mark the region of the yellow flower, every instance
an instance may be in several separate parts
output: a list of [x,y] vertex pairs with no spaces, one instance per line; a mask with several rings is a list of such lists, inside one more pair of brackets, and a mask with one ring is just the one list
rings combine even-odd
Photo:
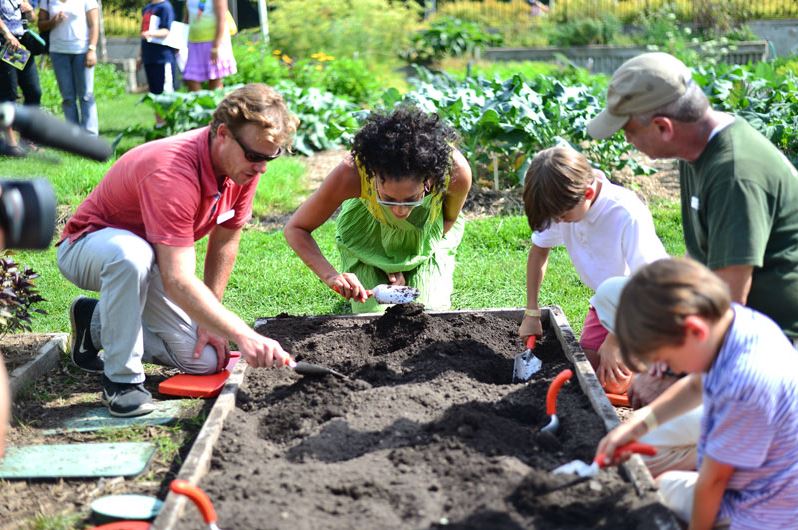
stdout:
[[281,50],[277,49],[276,49],[271,53],[276,56],[280,56],[282,54]]
[[286,63],[287,64],[291,64],[293,63],[293,59],[289,56],[284,54],[281,57],[282,61]]

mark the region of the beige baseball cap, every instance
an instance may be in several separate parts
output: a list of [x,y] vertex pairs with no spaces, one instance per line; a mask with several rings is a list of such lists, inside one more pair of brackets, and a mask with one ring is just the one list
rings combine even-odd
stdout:
[[632,116],[650,112],[677,99],[683,95],[692,81],[691,71],[680,60],[669,54],[661,52],[654,52],[639,55],[625,62],[614,72],[607,91],[607,107],[587,124],[587,131],[590,136],[599,139],[607,138],[622,128]]

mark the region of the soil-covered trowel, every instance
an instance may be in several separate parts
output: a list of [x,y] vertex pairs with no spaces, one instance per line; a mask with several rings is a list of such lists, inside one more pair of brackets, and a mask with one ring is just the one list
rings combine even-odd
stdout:
[[369,291],[377,303],[382,304],[399,304],[410,303],[416,300],[419,295],[419,289],[414,287],[383,284],[379,284]]
[[341,378],[348,379],[346,375],[330,368],[315,364],[302,361],[295,361],[291,358],[288,362],[288,366],[293,369],[295,373],[305,376],[316,376],[333,375]]
[[542,368],[542,361],[534,355],[534,351],[537,338],[535,335],[530,335],[527,340],[527,350],[515,356],[513,366],[512,383],[526,382],[537,372]]

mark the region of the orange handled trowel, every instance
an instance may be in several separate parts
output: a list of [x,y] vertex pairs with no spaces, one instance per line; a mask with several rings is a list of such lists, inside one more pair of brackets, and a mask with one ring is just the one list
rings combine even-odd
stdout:
[[[551,472],[558,475],[567,474],[575,475],[574,479],[555,486],[548,491],[552,491],[566,488],[585,481],[598,475],[599,471],[607,467],[610,463],[604,454],[600,454],[590,465],[580,460],[574,460],[558,467]],[[614,453],[614,458],[620,457],[621,455],[634,453],[651,456],[656,454],[657,450],[654,446],[638,442],[630,442],[615,449]]]
[[192,484],[185,480],[177,479],[170,482],[170,490],[175,493],[183,495],[187,497],[196,505],[209,529],[210,530],[221,530],[217,523],[218,517],[211,501],[207,494],[200,488]]

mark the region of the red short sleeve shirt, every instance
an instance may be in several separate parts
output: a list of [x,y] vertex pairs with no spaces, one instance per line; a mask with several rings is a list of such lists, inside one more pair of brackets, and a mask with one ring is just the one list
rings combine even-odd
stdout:
[[251,216],[252,203],[259,177],[241,187],[225,176],[219,177],[215,175],[211,161],[209,127],[204,127],[175,136],[141,145],[124,154],[110,169],[103,179],[78,208],[67,224],[61,238],[73,241],[88,233],[109,227],[129,230],[152,244],[163,244],[173,246],[191,246],[218,225],[231,229],[242,228]]

